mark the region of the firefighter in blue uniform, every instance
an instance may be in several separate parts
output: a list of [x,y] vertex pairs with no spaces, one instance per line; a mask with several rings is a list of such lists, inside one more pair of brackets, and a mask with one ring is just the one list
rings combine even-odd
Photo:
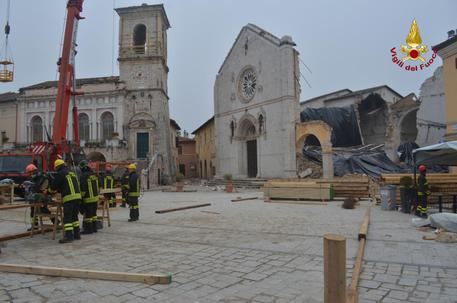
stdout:
[[[100,184],[102,189],[114,189],[114,184],[115,182],[114,177],[112,172],[112,168],[111,164],[106,164],[105,167],[105,172],[100,178]],[[104,195],[106,203],[108,203],[109,207],[116,207],[115,194],[113,193],[105,193]]]
[[137,173],[135,164],[130,164],[128,167],[129,172],[128,183],[128,202],[130,210],[130,217],[128,220],[129,222],[138,221],[139,219],[139,208],[138,201],[140,194],[140,178]]
[[97,231],[97,210],[99,195],[99,181],[97,176],[89,166],[87,161],[84,160],[80,162],[79,166],[81,169],[82,173],[80,181],[82,197],[83,201],[82,206],[82,213],[84,214],[83,225],[83,234],[91,234]]
[[57,159],[54,163],[54,168],[57,173],[51,184],[51,191],[60,193],[62,198],[64,217],[64,238],[58,241],[61,243],[67,243],[80,239],[80,230],[78,216],[78,212],[81,201],[81,194],[78,179],[75,173],[71,171],[69,171],[62,159]]
[[122,176],[121,177],[121,182],[122,198],[122,202],[121,207],[126,207],[126,205],[128,198],[129,179],[129,171],[128,167],[130,166],[126,166],[126,168]]
[[[50,214],[47,204],[51,198],[48,195],[48,190],[49,182],[48,178],[39,171],[35,164],[29,164],[26,168],[26,172],[30,175],[31,179],[28,183],[26,189],[26,193],[25,197],[28,202],[33,203],[43,203],[39,210],[42,213],[46,214]],[[35,217],[35,208],[32,206],[30,215],[32,222],[32,228],[38,228],[38,217]],[[54,221],[54,217],[50,220]],[[30,228],[28,231],[32,229]]]
[[417,193],[418,199],[418,204],[416,212],[416,215],[425,218],[427,217],[427,210],[428,212],[427,203],[427,198],[431,193],[426,177],[426,167],[425,165],[421,165],[420,164],[419,169],[420,174],[418,178],[418,189]]

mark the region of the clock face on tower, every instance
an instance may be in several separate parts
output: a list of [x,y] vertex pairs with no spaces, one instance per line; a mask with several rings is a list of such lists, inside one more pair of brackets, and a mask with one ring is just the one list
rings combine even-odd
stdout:
[[248,102],[254,98],[257,88],[257,76],[255,72],[252,68],[245,68],[242,72],[240,76],[238,86],[238,90],[242,100],[246,102]]
[[132,67],[131,76],[132,79],[138,83],[143,84],[145,83],[147,77],[144,68],[141,66],[137,65]]

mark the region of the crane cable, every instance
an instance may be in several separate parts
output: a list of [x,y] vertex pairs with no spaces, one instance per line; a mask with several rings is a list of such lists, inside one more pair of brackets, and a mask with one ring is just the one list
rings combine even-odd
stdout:
[[111,66],[111,76],[114,76],[114,69],[115,61],[114,57],[115,53],[115,3],[116,5],[115,0],[113,0],[112,3],[113,7],[112,8],[112,41]]
[[10,9],[11,5],[10,4],[10,0],[7,0],[7,4],[6,19],[6,23],[4,28],[5,36],[5,51],[4,55],[5,57],[5,61],[8,61],[8,40],[11,28],[9,23],[10,15]]

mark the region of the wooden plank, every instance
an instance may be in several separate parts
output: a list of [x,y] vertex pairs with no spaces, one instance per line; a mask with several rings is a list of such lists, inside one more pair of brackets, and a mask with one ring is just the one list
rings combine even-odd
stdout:
[[139,273],[117,272],[105,271],[87,270],[66,268],[39,266],[35,266],[12,264],[0,264],[0,271],[3,272],[27,274],[61,277],[88,279],[92,279],[116,281],[144,283],[151,284],[171,284],[172,276],[170,273],[166,274],[151,274]]
[[359,245],[354,266],[350,286],[349,284],[348,290],[347,303],[357,303],[358,299],[358,294],[357,289],[360,276],[361,272],[364,253],[366,242],[366,236],[368,232],[369,221],[370,217],[371,208],[370,206],[367,210],[363,220],[360,227],[358,237],[359,241]]
[[26,237],[30,237],[31,236],[31,232],[21,232],[23,233],[12,234],[10,235],[0,236],[0,242],[12,240]]
[[311,205],[327,205],[327,202],[308,201],[301,201],[283,200],[264,200],[265,203],[273,203],[292,204]]
[[326,188],[330,188],[330,185],[328,184],[305,183],[296,182],[276,182],[272,183],[265,183],[264,186],[266,188]]
[[346,299],[346,241],[345,237],[340,235],[326,234],[324,237],[324,278],[324,303],[345,303]]
[[256,200],[259,198],[257,197],[248,197],[246,198],[240,198],[231,200],[231,202],[237,202],[249,200]]
[[29,203],[26,203],[22,204],[16,204],[0,205],[0,211],[3,210],[7,210],[23,208],[29,208],[34,205]]
[[155,213],[156,213],[160,214],[165,213],[182,210],[190,209],[194,208],[210,206],[212,204],[210,203],[203,203],[205,204],[200,204],[187,206],[175,208],[166,209],[162,210],[155,211]]
[[356,303],[358,300],[358,295],[357,288],[360,275],[362,267],[362,263],[366,241],[366,239],[364,238],[360,240],[357,254],[356,259],[354,265],[352,277],[351,282],[348,293],[347,302],[348,303]]
[[367,236],[369,222],[370,214],[370,208],[368,208],[361,225],[360,228],[358,236],[358,240],[360,241],[362,239],[366,239],[366,234]]
[[292,199],[315,200],[330,200],[330,189],[310,188],[270,188],[268,194],[264,194],[270,198],[287,199]]
[[121,188],[115,188],[111,189],[101,189],[100,192],[101,195],[111,193],[120,193],[122,191]]

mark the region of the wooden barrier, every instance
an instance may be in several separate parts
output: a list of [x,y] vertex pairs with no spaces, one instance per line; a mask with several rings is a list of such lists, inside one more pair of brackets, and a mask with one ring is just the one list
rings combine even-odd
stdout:
[[50,276],[87,279],[94,279],[116,281],[155,284],[170,284],[172,279],[171,274],[149,274],[139,273],[117,272],[103,271],[87,270],[64,268],[38,266],[34,266],[11,264],[0,264],[0,271],[3,272],[27,274]]
[[325,234],[324,239],[324,303],[346,303],[346,239],[344,236],[332,234]]

